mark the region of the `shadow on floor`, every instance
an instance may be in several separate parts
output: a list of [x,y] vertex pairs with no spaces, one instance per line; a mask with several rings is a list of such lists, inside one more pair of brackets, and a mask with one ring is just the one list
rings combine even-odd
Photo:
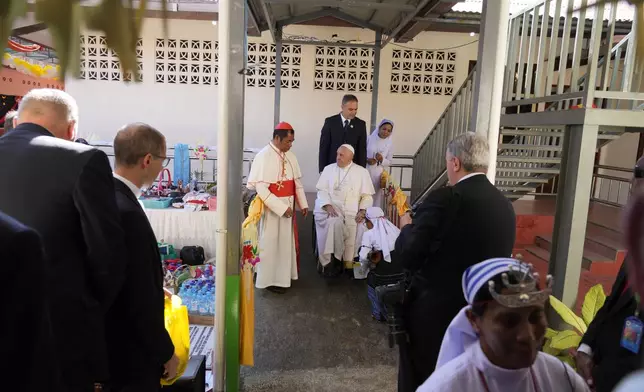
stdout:
[[312,252],[312,216],[305,218],[298,216],[301,255],[300,264],[300,277],[286,294],[280,295],[261,290],[256,290],[255,368],[242,367],[242,392],[342,392],[346,391],[357,392],[367,391],[392,392],[396,390],[396,367],[397,349],[389,349],[387,342],[387,326],[372,320],[364,281],[356,281],[344,276],[330,282],[324,280],[316,271],[316,261]]

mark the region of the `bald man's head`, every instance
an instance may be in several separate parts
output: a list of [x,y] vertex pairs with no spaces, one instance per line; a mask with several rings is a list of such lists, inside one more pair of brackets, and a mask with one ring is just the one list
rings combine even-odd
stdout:
[[338,148],[337,152],[336,161],[338,166],[342,168],[346,167],[347,166],[352,162],[354,154],[347,146],[343,145]]
[[46,129],[56,137],[70,141],[75,139],[78,120],[78,108],[76,102],[72,96],[63,91],[54,89],[34,89],[23,97],[19,105],[17,119],[18,125],[24,123],[33,123],[41,126]]

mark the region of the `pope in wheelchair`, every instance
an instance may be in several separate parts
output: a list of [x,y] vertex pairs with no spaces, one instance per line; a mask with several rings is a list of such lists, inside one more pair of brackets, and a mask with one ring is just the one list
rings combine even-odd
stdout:
[[319,266],[325,276],[337,276],[345,269],[350,269],[359,264],[354,261],[357,255],[362,236],[366,228],[364,224],[366,209],[372,206],[375,192],[369,173],[366,169],[352,162],[354,151],[353,146],[345,144],[337,150],[337,162],[324,168],[316,186],[318,192],[314,212],[314,229],[315,233]]

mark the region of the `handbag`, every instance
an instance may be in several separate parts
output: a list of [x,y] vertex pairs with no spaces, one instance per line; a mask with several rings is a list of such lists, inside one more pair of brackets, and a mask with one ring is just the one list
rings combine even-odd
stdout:
[[180,251],[180,257],[183,261],[183,263],[191,266],[204,264],[205,260],[205,255],[203,247],[199,246],[184,246]]

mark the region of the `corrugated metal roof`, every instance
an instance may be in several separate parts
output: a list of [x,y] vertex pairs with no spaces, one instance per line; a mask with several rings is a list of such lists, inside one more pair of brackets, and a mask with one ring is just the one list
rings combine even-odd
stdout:
[[[483,0],[464,0],[455,5],[451,10],[455,12],[481,13]],[[616,16],[617,20],[624,21],[632,21],[634,16],[634,7],[624,0],[618,2],[617,7]],[[543,2],[543,0],[510,0],[510,14],[513,15],[519,13],[527,8]],[[591,5],[586,11],[586,19],[594,19],[595,11]],[[604,19],[608,19],[610,6],[605,4]],[[550,7],[550,15],[554,17],[555,3],[553,0]],[[573,0],[575,9],[580,8],[582,0]],[[565,0],[562,2],[564,9],[567,6],[568,2]]]

